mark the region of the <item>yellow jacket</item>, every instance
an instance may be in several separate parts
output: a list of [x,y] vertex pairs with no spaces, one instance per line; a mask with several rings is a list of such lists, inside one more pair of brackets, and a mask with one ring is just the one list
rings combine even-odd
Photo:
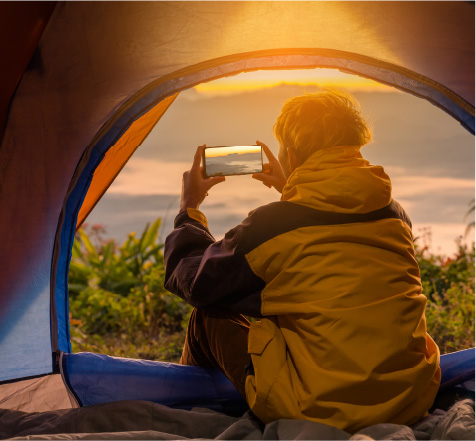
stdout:
[[[265,423],[281,418],[306,419],[331,425],[350,432],[378,423],[412,424],[425,416],[436,395],[440,383],[439,349],[426,332],[425,311],[426,298],[422,293],[419,269],[415,259],[410,220],[391,196],[391,182],[381,166],[371,166],[361,155],[359,147],[336,147],[317,152],[290,176],[283,192],[281,201],[256,210],[220,242],[211,238],[198,253],[197,244],[208,230],[205,216],[198,210],[183,212],[176,218],[176,228],[166,243],[166,287],[195,306],[216,302],[262,319],[251,324],[248,346],[255,372],[246,379],[246,396],[251,409]],[[193,257],[183,260],[175,255],[173,249],[185,250],[178,242],[195,243]]]

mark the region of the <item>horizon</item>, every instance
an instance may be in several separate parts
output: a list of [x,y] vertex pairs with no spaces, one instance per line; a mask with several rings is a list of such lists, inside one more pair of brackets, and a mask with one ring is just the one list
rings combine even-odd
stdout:
[[239,155],[252,153],[253,154],[261,153],[261,146],[212,146],[208,147],[208,146],[204,149],[206,158],[224,157],[235,154]]
[[233,76],[199,84],[193,88],[197,93],[208,96],[214,95],[219,96],[231,95],[248,91],[254,91],[271,88],[282,85],[295,85],[303,87],[313,87],[317,86],[323,88],[329,87],[340,88],[344,88],[354,92],[377,91],[387,93],[404,93],[397,89],[360,76],[346,74],[337,69],[321,68],[309,68],[311,69],[287,70],[262,70],[238,74]]
[[[282,85],[230,94],[200,93],[193,89],[182,92],[143,144],[136,152],[85,222],[104,224],[112,237],[122,240],[129,232],[142,230],[146,223],[160,216],[166,221],[160,232],[164,237],[171,230],[180,197],[182,173],[190,168],[197,145],[244,145],[257,139],[268,145],[273,153],[277,156],[277,142],[271,129],[284,101],[291,96],[312,90],[309,86]],[[383,165],[391,178],[394,198],[399,201],[410,216],[414,225],[414,235],[430,241],[434,252],[449,256],[456,252],[455,240],[464,234],[467,223],[474,219],[473,215],[466,219],[470,201],[474,198],[474,137],[449,116],[425,100],[389,88],[392,92],[371,89],[354,93],[373,128],[373,142],[363,147],[363,156],[372,163]],[[233,177],[213,188],[201,207],[208,219],[212,234],[219,239],[231,228],[242,221],[254,207],[279,199],[270,190],[252,179]],[[465,240],[474,241],[474,234]],[[432,232],[432,239],[428,234],[428,226]]]

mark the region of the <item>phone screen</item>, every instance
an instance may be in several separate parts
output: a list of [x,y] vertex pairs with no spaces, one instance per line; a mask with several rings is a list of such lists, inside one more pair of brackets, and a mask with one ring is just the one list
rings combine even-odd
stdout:
[[203,155],[203,173],[205,177],[241,175],[247,174],[260,173],[263,171],[262,155],[262,147],[257,145],[249,146],[231,146],[205,147]]

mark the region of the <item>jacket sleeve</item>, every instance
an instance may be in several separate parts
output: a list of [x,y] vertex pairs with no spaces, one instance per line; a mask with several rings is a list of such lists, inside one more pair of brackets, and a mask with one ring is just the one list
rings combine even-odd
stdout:
[[194,307],[202,307],[210,305],[219,305],[240,313],[256,317],[261,317],[261,292],[265,285],[264,281],[253,273],[239,244],[242,239],[243,229],[238,226],[228,232],[222,240],[216,242],[208,229],[205,216],[198,210],[189,209],[178,213],[174,223],[174,229],[166,239],[164,248],[165,268],[165,288],[180,297]]

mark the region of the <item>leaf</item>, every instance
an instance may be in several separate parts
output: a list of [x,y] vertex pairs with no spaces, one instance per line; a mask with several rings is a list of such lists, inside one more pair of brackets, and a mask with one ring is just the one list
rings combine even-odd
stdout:
[[103,249],[101,262],[100,265],[101,269],[104,269],[111,253],[114,247],[114,242],[109,242]]
[[84,230],[80,229],[79,232],[81,240],[84,244],[88,252],[95,257],[98,257],[98,254],[94,246],[90,240],[87,234]]
[[144,231],[145,235],[144,240],[142,244],[142,250],[144,251],[149,247],[154,245],[157,239],[158,235],[158,231],[160,227],[161,223],[161,219],[159,217],[149,228]]
[[152,256],[156,254],[163,248],[163,244],[159,244],[154,247],[144,255],[144,261],[145,261]]
[[71,292],[75,293],[79,293],[87,288],[87,285],[82,284],[78,283],[68,283],[68,291]]
[[137,245],[137,247],[135,250],[135,256],[134,256],[136,268],[135,269],[135,273],[138,274],[140,270],[140,266],[141,266],[143,262],[142,263],[141,255],[143,247],[143,243],[148,231],[149,227],[149,223],[147,223],[141,236]]
[[70,272],[76,271],[82,273],[86,276],[92,271],[91,267],[89,265],[77,262],[71,261],[70,264]]

